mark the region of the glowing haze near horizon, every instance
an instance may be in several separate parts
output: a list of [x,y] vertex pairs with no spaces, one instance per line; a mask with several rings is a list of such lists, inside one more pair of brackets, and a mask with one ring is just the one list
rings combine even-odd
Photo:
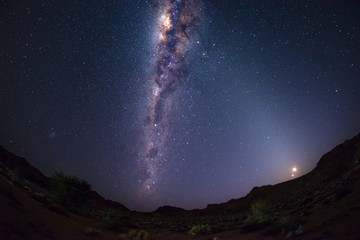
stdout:
[[149,1],[142,0],[106,1],[6,1],[0,3],[0,145],[23,157],[49,176],[56,170],[79,176],[89,182],[104,197],[121,202],[131,209],[150,211],[165,204],[189,209],[206,207],[208,203],[218,203],[243,196],[255,186],[273,184],[300,176],[312,170],[321,156],[338,144],[360,132],[360,14],[360,1],[329,1],[325,4],[315,1],[193,1],[189,0]]

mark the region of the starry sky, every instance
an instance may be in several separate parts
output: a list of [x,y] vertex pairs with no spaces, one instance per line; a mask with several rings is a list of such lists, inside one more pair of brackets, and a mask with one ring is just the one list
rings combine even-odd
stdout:
[[106,198],[121,202],[130,209],[151,211],[162,205],[171,205],[187,209],[202,208],[211,203],[218,203],[243,196],[255,186],[278,183],[310,172],[324,153],[360,132],[360,1],[313,1],[205,0],[201,1],[181,0],[161,1],[153,0],[36,1],[0,0],[0,145],[23,157],[48,176],[57,171],[73,174],[88,181],[92,187]]

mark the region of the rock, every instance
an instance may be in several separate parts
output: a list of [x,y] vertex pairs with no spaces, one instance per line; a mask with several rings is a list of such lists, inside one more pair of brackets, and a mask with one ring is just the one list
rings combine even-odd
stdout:
[[295,232],[291,231],[286,235],[286,239],[293,238],[294,237],[294,233]]
[[298,228],[295,232],[295,235],[299,236],[300,235],[304,232],[302,225],[300,224]]

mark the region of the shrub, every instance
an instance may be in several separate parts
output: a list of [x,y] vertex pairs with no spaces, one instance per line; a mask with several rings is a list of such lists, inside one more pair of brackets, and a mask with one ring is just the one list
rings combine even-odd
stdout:
[[149,233],[145,230],[136,230],[134,229],[129,232],[129,233],[120,235],[121,239],[126,240],[145,240],[149,239]]
[[251,210],[252,216],[254,220],[260,223],[269,221],[271,219],[272,215],[272,209],[270,205],[263,201],[257,201],[251,205]]
[[120,227],[124,226],[129,227],[127,226],[131,226],[129,217],[123,214],[122,212],[115,208],[108,208],[108,209],[101,211],[100,215],[101,215],[103,219],[110,227],[110,229],[114,230],[118,230]]
[[244,233],[248,233],[260,230],[268,226],[268,222],[261,222],[261,223],[254,219],[253,216],[249,216],[244,223],[242,227],[242,232]]
[[57,172],[51,177],[50,186],[50,192],[57,202],[64,206],[71,208],[77,208],[83,205],[85,202],[89,192],[91,191],[91,187],[85,180],[81,180],[75,176],[67,175],[63,173]]
[[17,167],[16,169],[15,167],[15,169],[11,171],[10,169],[9,174],[9,176],[12,181],[17,182],[21,182],[23,176],[23,172],[22,168]]
[[210,234],[211,232],[211,226],[207,224],[199,224],[194,226],[189,230],[189,234],[193,236],[203,235]]
[[303,222],[302,220],[297,217],[293,216],[282,216],[278,221],[277,225],[280,227],[283,232],[295,231]]

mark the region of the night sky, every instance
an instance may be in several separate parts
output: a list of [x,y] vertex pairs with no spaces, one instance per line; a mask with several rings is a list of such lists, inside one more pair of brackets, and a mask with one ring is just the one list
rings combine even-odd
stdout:
[[118,201],[131,209],[150,211],[165,204],[189,209],[202,208],[211,203],[218,203],[243,196],[255,186],[278,183],[310,172],[324,153],[360,132],[360,1],[269,1],[213,0],[193,1],[189,0],[149,1],[144,0],[62,1],[29,1],[1,0],[0,5],[0,145],[23,157],[48,176],[58,170],[87,180],[92,187],[106,198]]

